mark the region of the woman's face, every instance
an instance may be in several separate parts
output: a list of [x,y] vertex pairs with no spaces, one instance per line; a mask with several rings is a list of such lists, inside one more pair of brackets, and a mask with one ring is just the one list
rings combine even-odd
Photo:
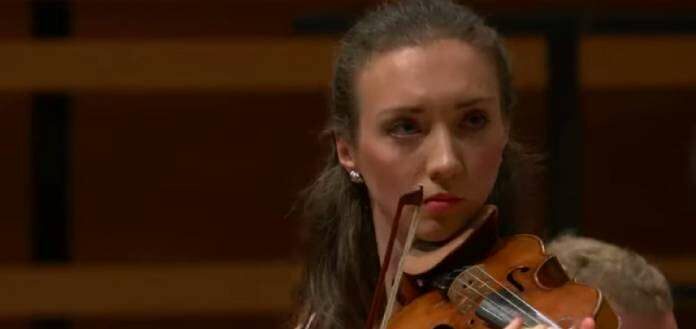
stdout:
[[401,195],[423,186],[425,199],[421,212],[421,222],[417,232],[417,238],[428,241],[443,241],[463,227],[487,199],[495,182],[508,136],[506,120],[501,114],[499,88],[494,65],[478,50],[464,42],[452,39],[444,39],[419,46],[404,47],[376,55],[357,73],[355,78],[359,116],[358,129],[354,143],[338,138],[337,145],[340,161],[347,170],[353,169],[361,173],[368,189],[376,225],[389,227]]

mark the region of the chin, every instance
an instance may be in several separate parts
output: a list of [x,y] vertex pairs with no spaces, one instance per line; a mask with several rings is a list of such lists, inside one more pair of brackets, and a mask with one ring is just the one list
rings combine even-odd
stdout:
[[424,217],[421,221],[416,233],[416,239],[423,241],[432,242],[442,242],[447,240],[451,238],[459,229],[459,227],[450,227],[443,225],[441,221],[436,220],[432,219],[425,219]]

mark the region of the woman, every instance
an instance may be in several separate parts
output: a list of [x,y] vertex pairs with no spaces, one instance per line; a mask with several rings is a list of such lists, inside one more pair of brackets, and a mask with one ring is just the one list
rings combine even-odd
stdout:
[[[303,283],[300,289],[301,309],[298,315],[300,326],[312,328],[361,328],[366,318],[389,232],[390,223],[400,196],[423,185],[424,201],[416,237],[422,243],[442,243],[466,226],[479,209],[500,191],[508,157],[510,114],[513,98],[507,57],[497,34],[472,12],[447,0],[415,0],[387,4],[362,18],[344,37],[335,67],[327,132],[332,138],[332,149],[325,168],[306,192],[305,215],[309,220],[309,251]],[[520,321],[513,321],[507,328],[520,328]],[[592,320],[586,320],[582,328],[593,328]]]

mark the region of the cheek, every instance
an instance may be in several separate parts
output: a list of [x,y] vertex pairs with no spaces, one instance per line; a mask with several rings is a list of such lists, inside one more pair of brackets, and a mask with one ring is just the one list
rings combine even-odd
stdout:
[[491,191],[497,178],[500,166],[502,162],[502,155],[504,148],[504,143],[496,143],[495,145],[479,149],[475,156],[471,157],[470,167],[471,171],[469,177],[477,179],[476,180],[478,188],[476,192],[479,194],[481,199],[486,199]]
[[409,179],[412,175],[402,156],[397,149],[385,143],[366,141],[360,145],[359,165],[367,185],[371,200],[373,201],[373,207],[378,207],[381,212],[390,216],[397,204],[399,198],[403,193],[408,192],[412,183]]
[[477,160],[476,167],[476,171],[483,174],[487,177],[496,175],[500,166],[502,162],[502,156],[503,148],[493,148],[491,149],[483,150],[480,154]]

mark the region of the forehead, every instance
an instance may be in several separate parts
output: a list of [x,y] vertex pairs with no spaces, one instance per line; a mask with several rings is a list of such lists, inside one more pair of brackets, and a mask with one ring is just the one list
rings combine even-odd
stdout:
[[360,109],[382,108],[398,106],[421,105],[445,105],[452,101],[461,102],[468,98],[484,98],[498,97],[498,82],[494,65],[483,52],[465,42],[454,39],[444,39],[421,45],[403,47],[374,55],[358,73],[355,81]]

